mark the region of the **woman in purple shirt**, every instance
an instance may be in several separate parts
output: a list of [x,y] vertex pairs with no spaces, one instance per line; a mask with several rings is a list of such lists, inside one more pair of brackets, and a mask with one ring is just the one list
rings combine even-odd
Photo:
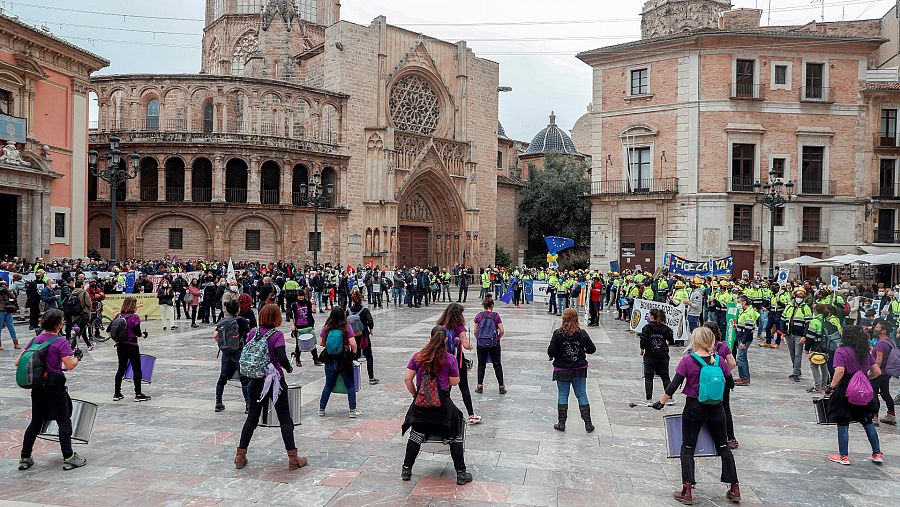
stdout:
[[[459,365],[455,357],[447,352],[446,346],[447,336],[444,326],[436,326],[432,329],[429,342],[422,350],[412,356],[408,363],[404,378],[407,389],[414,399],[407,412],[402,428],[402,432],[410,431],[401,476],[402,481],[410,481],[413,466],[422,444],[431,435],[440,436],[449,446],[457,476],[457,485],[463,485],[472,481],[472,475],[467,471],[464,459],[464,422],[462,412],[454,405],[450,396],[450,388],[460,383],[460,372]],[[426,375],[435,378],[440,402],[440,407],[425,407],[417,405],[416,401]]]
[[[346,314],[343,308],[339,306],[334,306],[320,333],[320,346],[326,348],[320,356],[320,360],[325,363],[325,383],[320,399],[318,415],[324,417],[326,407],[338,376],[342,378],[347,389],[350,418],[355,418],[362,414],[357,410],[354,368],[352,358],[358,349],[358,345],[354,336],[354,331],[347,321]],[[332,331],[341,331],[343,343],[344,353],[339,355],[331,355],[327,352],[327,336]]]
[[847,390],[854,374],[860,370],[868,374],[868,379],[875,379],[881,375],[881,370],[870,353],[870,346],[868,334],[860,326],[848,326],[843,329],[840,346],[834,353],[834,373],[830,384],[826,388],[825,394],[831,398],[829,406],[829,418],[833,419],[837,426],[839,453],[827,456],[830,461],[844,465],[850,465],[849,454],[849,425],[851,421],[860,423],[865,430],[872,450],[871,461],[879,465],[884,462],[876,429],[873,422],[873,418],[877,412],[877,401],[875,395],[865,406],[852,404],[847,396]]
[[[74,353],[67,340],[59,336],[64,323],[64,313],[57,309],[51,309],[43,314],[40,323],[42,332],[29,342],[23,350],[22,354],[33,346],[51,342],[46,349],[44,363],[46,376],[42,385],[31,388],[32,410],[32,418],[25,432],[18,470],[26,470],[35,464],[32,458],[33,445],[45,421],[53,420],[57,421],[59,442],[64,460],[63,469],[68,470],[85,465],[86,460],[73,451],[71,442],[72,428],[71,420],[72,402],[67,392],[65,375],[62,367],[71,372],[79,363],[83,353],[79,350]],[[17,367],[22,357],[21,353],[15,363]]]
[[[882,370],[882,375],[877,378],[872,380],[873,389],[876,394],[876,398],[880,395],[881,399],[886,403],[887,414],[879,420],[883,423],[894,425],[896,424],[895,410],[895,404],[894,400],[891,396],[890,385],[891,376],[883,372],[885,363],[895,345],[893,344],[890,336],[893,329],[892,325],[889,321],[883,320],[875,324],[874,332],[877,342],[874,346],[872,353],[875,357],[875,361]],[[876,417],[879,410],[876,410]]]
[[695,354],[682,357],[676,369],[676,373],[663,396],[652,407],[660,411],[683,383],[682,393],[686,396],[682,417],[682,435],[681,456],[682,490],[674,492],[673,496],[678,501],[685,504],[693,504],[692,487],[696,484],[694,454],[699,433],[704,424],[707,426],[721,458],[722,464],[721,482],[731,484],[725,498],[738,503],[741,499],[735,460],[727,441],[725,413],[722,403],[699,403],[701,365],[695,355],[708,365],[715,364],[716,359],[725,377],[726,391],[735,385],[729,366],[715,351],[715,336],[709,328],[702,326],[693,331],[691,338],[691,346]]
[[[141,331],[140,324],[140,318],[136,313],[137,301],[135,297],[129,296],[124,299],[120,313],[114,318],[113,322],[120,317],[126,321],[125,336],[120,339],[114,336],[118,362],[118,367],[114,379],[114,392],[113,401],[121,401],[124,397],[121,390],[122,382],[129,363],[131,362],[135,395],[134,402],[150,401],[151,397],[142,393],[142,373],[138,338],[142,336],[146,339],[146,333]],[[114,328],[113,324],[110,324],[110,329]]]

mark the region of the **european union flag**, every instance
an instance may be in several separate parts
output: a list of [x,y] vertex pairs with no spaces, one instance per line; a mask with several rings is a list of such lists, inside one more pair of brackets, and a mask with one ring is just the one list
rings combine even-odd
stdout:
[[510,281],[509,288],[501,295],[499,299],[508,305],[511,302],[514,296],[514,288],[518,280],[518,277],[513,277]]
[[558,252],[574,246],[576,242],[570,238],[551,236],[544,236],[545,240],[548,250],[551,254],[555,254]]

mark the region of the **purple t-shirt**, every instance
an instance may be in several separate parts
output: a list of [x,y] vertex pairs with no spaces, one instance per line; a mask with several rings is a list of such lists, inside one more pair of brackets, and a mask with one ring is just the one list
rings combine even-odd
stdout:
[[[694,397],[699,397],[699,383],[701,367],[695,358],[691,355],[683,356],[676,369],[676,373],[681,375],[685,378],[684,385],[682,392],[685,396]],[[732,374],[724,356],[719,355],[719,365],[726,377]]]
[[[854,374],[861,369],[856,356],[856,351],[850,346],[842,346],[835,351],[833,364],[835,368],[840,367],[845,367],[845,372],[844,377],[848,379]],[[866,364],[862,367],[863,372],[868,372],[874,363],[874,357],[870,354],[866,354]]]
[[878,365],[883,368],[884,364],[888,357],[892,348],[892,346],[889,339],[887,340],[879,340],[874,346],[871,352],[872,358],[876,358],[876,352],[883,352],[882,362]]
[[[354,338],[355,333],[351,326],[347,323],[345,330],[347,338]],[[320,330],[320,337],[325,338],[330,330],[326,327],[322,326],[324,327]]]
[[717,341],[715,348],[715,352],[724,360],[728,355],[732,355],[733,353],[732,351],[724,341]]
[[[460,372],[456,361],[453,356],[447,352],[443,366],[437,371],[437,382],[440,389],[445,390],[449,390],[450,386],[450,377],[460,377]],[[425,369],[420,369],[416,361],[418,352],[411,357],[406,368],[417,372],[416,377],[416,386],[420,384],[425,373]]]
[[[497,312],[491,311],[493,315],[493,320],[498,327],[502,322],[502,320]],[[484,317],[485,312],[481,312],[475,316],[474,321],[477,324],[481,322]]]
[[[280,375],[283,377],[284,375],[282,368],[276,357],[275,349],[279,347],[285,347],[285,339],[283,333],[277,330],[269,336],[267,343],[270,361],[270,362],[274,364]],[[248,333],[247,342],[249,343],[256,335],[257,328],[255,328]],[[259,332],[264,335],[270,330],[267,328],[259,327]]]
[[[47,349],[45,360],[45,368],[48,373],[63,374],[62,366],[62,357],[73,356],[73,350],[65,337],[59,336]],[[45,343],[57,335],[51,333],[43,332],[27,343],[25,350],[31,347],[33,343],[40,344]]]

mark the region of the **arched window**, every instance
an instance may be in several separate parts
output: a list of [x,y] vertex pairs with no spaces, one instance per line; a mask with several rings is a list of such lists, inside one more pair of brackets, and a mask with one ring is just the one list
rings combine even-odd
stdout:
[[292,182],[292,201],[294,205],[301,206],[307,205],[309,174],[307,167],[301,164],[296,164],[293,169]]
[[147,103],[146,118],[146,129],[148,130],[155,131],[159,129],[160,106],[158,99],[152,99]]
[[[323,168],[321,175],[321,182],[323,186],[323,193],[328,197],[326,206],[334,208],[338,192],[338,183],[336,173],[334,169],[330,167]],[[330,194],[327,190],[330,184],[333,190]]]
[[209,133],[213,132],[214,128],[214,106],[212,102],[209,102],[204,105],[203,114],[203,133]]

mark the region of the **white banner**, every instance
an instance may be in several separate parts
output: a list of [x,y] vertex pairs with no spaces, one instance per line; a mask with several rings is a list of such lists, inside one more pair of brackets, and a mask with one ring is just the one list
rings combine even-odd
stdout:
[[539,303],[548,303],[549,301],[548,289],[549,285],[546,280],[534,280],[532,285],[533,289],[533,301]]
[[676,306],[660,302],[656,302],[642,299],[635,299],[633,309],[630,318],[630,328],[638,334],[648,322],[649,311],[653,308],[658,308],[662,310],[667,317],[667,325],[672,329],[675,340],[684,340],[685,344],[690,342],[690,333],[686,315],[686,309],[685,305],[680,305]]

